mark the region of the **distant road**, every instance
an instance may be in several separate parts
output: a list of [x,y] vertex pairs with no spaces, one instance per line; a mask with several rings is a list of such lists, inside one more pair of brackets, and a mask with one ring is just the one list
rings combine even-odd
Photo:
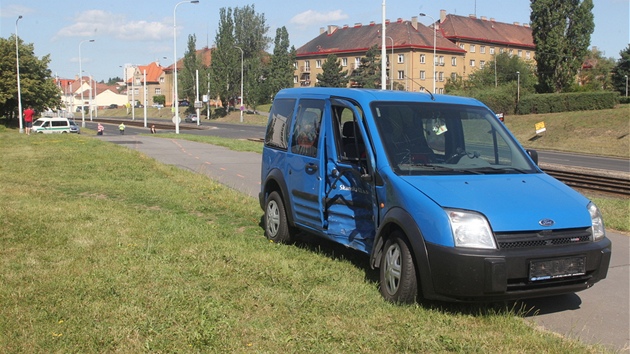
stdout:
[[544,163],[594,169],[615,171],[620,172],[630,173],[630,160],[619,158],[612,158],[590,155],[586,155],[562,152],[544,151],[538,151],[539,157],[539,163]]

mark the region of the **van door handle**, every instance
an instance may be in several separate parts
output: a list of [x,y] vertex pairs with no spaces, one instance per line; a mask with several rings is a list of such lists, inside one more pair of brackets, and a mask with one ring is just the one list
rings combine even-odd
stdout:
[[308,163],[305,168],[306,172],[310,174],[317,172],[318,168],[318,166],[314,163]]

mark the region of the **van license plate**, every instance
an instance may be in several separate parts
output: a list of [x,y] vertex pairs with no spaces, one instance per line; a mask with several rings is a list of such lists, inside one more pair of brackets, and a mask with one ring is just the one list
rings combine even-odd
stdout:
[[534,261],[530,262],[529,273],[529,277],[530,281],[537,281],[553,279],[567,277],[585,275],[585,257],[572,257],[570,258],[566,258],[541,261]]

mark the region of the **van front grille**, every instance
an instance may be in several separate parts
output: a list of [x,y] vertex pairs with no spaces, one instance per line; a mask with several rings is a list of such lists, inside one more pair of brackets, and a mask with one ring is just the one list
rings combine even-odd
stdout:
[[586,243],[591,241],[591,232],[590,228],[584,228],[582,229],[545,230],[513,233],[499,233],[495,234],[498,243],[499,249],[510,249],[531,248],[555,246],[561,245]]

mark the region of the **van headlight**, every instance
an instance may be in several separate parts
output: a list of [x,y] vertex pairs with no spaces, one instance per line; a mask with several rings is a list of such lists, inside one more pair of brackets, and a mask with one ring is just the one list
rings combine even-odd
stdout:
[[449,209],[445,209],[448,216],[453,234],[454,243],[456,247],[490,249],[497,249],[492,231],[486,218],[482,215],[475,212]]
[[593,238],[593,241],[598,241],[605,237],[605,230],[604,225],[603,218],[601,213],[595,204],[590,201],[587,207],[591,218],[592,227],[591,225],[591,230]]

